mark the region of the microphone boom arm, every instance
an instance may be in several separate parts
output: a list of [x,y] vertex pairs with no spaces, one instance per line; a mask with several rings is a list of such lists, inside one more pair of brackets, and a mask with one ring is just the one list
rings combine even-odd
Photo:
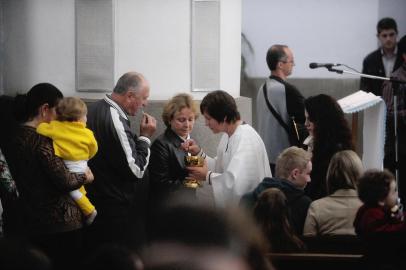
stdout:
[[328,68],[327,69],[331,72],[335,72],[339,74],[348,73],[346,74],[358,75],[358,76],[367,78],[374,79],[390,81],[396,83],[405,84],[406,82],[406,81],[393,78],[394,77],[385,77],[377,76],[355,72],[344,70],[337,69],[332,67]]
[[326,68],[331,72],[335,72],[339,74],[348,73],[346,74],[359,75],[357,76],[373,79],[385,80],[392,81],[392,78],[384,77],[377,76],[371,75],[355,72],[344,70],[342,70],[330,67],[331,68]]

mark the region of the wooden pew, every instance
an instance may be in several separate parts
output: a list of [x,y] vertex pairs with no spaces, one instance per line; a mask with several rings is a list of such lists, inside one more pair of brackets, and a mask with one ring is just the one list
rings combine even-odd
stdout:
[[363,242],[357,236],[353,235],[333,235],[331,236],[304,237],[302,237],[302,240],[305,244],[307,248],[307,252],[314,253],[322,253],[345,254],[365,254],[365,247]]
[[322,269],[335,270],[340,270],[344,269],[349,270],[358,270],[362,269],[363,261],[363,254],[338,254],[316,253],[269,253],[268,256],[272,264],[275,266],[276,270],[293,270],[297,269],[316,270]]

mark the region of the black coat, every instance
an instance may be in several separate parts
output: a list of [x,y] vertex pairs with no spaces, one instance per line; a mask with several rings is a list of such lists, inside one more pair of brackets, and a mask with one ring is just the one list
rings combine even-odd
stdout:
[[149,139],[138,137],[130,126],[130,122],[128,117],[125,113],[111,98],[106,96],[104,99],[91,104],[88,107],[87,122],[88,128],[92,130],[98,143],[98,152],[88,163],[94,175],[95,181],[86,187],[89,198],[95,205],[98,211],[98,220],[102,215],[108,219],[118,215],[125,217],[130,214],[138,216],[145,213],[147,202],[148,181],[144,173],[148,164],[148,158],[150,154],[149,145]]
[[[379,48],[366,56],[363,62],[363,66],[362,73],[375,76],[386,77],[385,71],[382,59],[381,49]],[[382,85],[384,81],[382,80],[366,78],[361,78],[360,85],[360,89],[365,91],[374,93],[376,95],[382,96]],[[400,67],[403,62],[402,58],[400,53],[397,53],[396,59],[394,67],[392,71],[396,70]]]
[[157,206],[167,199],[170,196],[187,196],[182,199],[195,200],[195,190],[183,186],[183,181],[188,174],[186,170],[184,159],[187,153],[180,148],[183,141],[171,128],[167,128],[164,133],[159,136],[153,143],[151,147],[151,156],[149,168],[150,182],[150,197],[153,205]]

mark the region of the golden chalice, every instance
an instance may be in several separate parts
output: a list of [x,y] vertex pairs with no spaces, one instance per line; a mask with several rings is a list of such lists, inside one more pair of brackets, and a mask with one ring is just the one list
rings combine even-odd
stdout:
[[[202,167],[204,164],[204,158],[200,156],[194,156],[188,155],[186,156],[185,157],[185,165],[189,167]],[[202,186],[202,185],[201,181],[198,180],[191,177],[186,177],[184,181],[183,180],[183,185],[188,188],[193,188],[195,189]]]

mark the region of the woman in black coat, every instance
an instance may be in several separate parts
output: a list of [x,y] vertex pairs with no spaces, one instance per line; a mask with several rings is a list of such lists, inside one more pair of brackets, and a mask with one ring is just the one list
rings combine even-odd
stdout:
[[189,139],[196,119],[198,116],[198,108],[190,95],[186,94],[178,94],[171,99],[164,107],[162,115],[163,120],[167,128],[164,133],[157,138],[152,145],[151,150],[151,156],[149,169],[151,190],[151,204],[155,207],[159,206],[169,198],[184,200],[195,200],[195,189],[185,187],[183,183],[188,174],[185,168],[185,163],[184,159],[187,154],[180,146],[185,140]]

